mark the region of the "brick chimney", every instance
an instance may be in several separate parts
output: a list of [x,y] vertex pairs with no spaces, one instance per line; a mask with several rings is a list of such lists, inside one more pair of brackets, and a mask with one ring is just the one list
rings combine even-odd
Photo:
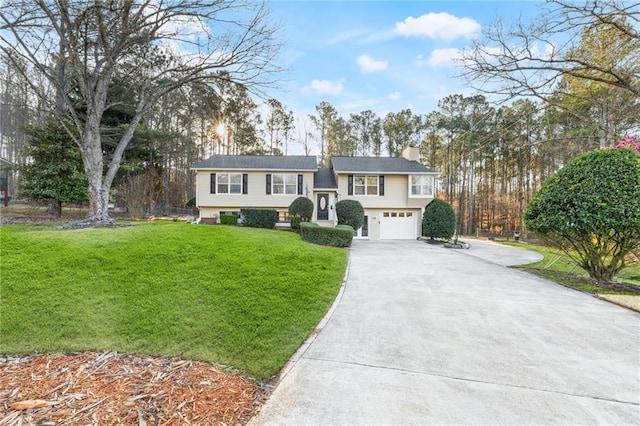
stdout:
[[402,157],[403,157],[410,161],[414,161],[419,162],[420,158],[420,150],[419,148],[412,145],[408,145],[402,152]]

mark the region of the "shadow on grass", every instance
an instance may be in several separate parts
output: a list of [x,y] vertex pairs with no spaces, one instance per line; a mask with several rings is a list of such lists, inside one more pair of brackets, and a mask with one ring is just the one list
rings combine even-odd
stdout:
[[619,282],[599,283],[591,278],[567,272],[549,270],[533,268],[519,268],[524,270],[554,281],[564,286],[592,294],[607,294],[630,295],[640,295],[640,286],[631,283]]

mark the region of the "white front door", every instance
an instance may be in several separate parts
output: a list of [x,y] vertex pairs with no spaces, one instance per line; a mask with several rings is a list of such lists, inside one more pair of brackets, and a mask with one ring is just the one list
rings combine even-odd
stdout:
[[384,211],[381,213],[380,228],[380,239],[416,239],[418,236],[417,219],[419,216],[418,212],[414,211]]

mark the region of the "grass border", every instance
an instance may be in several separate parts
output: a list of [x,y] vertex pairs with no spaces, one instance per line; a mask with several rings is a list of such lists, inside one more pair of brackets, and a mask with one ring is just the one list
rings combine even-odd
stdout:
[[[505,246],[531,250],[541,254],[545,257],[538,262],[532,264],[512,266],[540,277],[547,279],[563,286],[569,288],[591,295],[621,295],[640,296],[640,286],[633,283],[624,281],[614,282],[609,286],[602,286],[588,276],[552,268],[556,263],[550,256],[549,251],[556,249],[548,247],[520,243],[500,242]],[[566,256],[559,252],[555,252],[552,256]],[[544,269],[535,265],[550,265]]]

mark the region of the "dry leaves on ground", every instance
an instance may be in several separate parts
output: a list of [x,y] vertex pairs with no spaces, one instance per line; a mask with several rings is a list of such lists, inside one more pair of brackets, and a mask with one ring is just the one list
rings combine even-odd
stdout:
[[86,352],[68,355],[0,357],[0,426],[27,425],[140,425],[227,425],[246,424],[256,411],[264,393],[259,386],[243,377],[206,363],[169,358],[122,354]]

